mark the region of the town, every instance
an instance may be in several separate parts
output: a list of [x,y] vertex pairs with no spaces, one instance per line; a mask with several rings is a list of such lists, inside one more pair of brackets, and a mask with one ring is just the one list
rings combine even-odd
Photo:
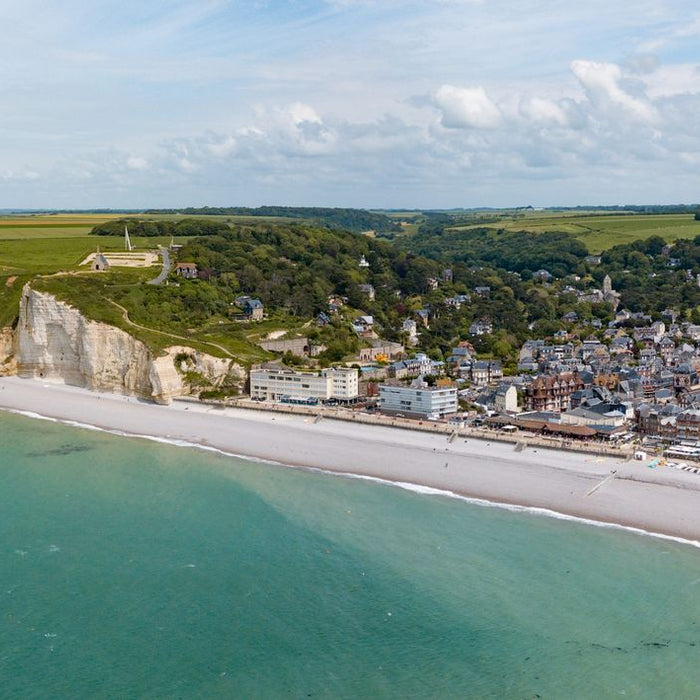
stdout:
[[[679,321],[677,312],[666,308],[655,321],[650,314],[619,309],[619,296],[607,274],[600,289],[576,290],[564,284],[562,294],[575,293],[582,302],[606,302],[614,308],[614,318],[604,327],[599,319],[593,319],[587,336],[560,330],[551,337],[526,340],[520,348],[516,372],[506,377],[500,360],[479,358],[471,340],[460,341],[442,362],[410,348],[418,343],[421,328],[429,327],[432,311],[424,307],[402,322],[401,330],[407,344],[382,340],[372,317],[363,314],[352,322],[353,331],[367,342],[352,363],[315,372],[287,366],[278,361],[254,367],[250,376],[250,397],[253,401],[312,406],[340,406],[420,421],[426,420],[503,431],[515,430],[575,441],[640,444],[648,447],[673,446],[671,453],[689,458],[700,456],[700,324]],[[305,339],[278,340],[262,343],[265,348],[301,358],[315,355],[323,348],[315,348]],[[342,311],[345,298],[330,297],[327,312],[319,314],[315,322],[321,327]],[[484,318],[472,322],[468,333],[476,338],[493,332],[493,319]],[[464,294],[444,299],[447,308],[468,304],[471,295]],[[553,282],[552,274],[543,269],[534,274],[546,284]],[[572,311],[562,320],[579,325],[577,315]],[[475,287],[474,296],[489,294],[489,288]],[[365,285],[363,292],[374,295],[371,285]],[[428,282],[435,289],[439,280]]]

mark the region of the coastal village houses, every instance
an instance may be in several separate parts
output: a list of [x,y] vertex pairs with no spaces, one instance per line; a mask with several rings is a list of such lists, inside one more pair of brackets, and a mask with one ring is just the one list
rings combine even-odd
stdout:
[[539,376],[526,386],[524,399],[526,411],[548,411],[559,412],[567,410],[570,406],[572,394],[584,386],[578,374],[569,372],[550,376]]

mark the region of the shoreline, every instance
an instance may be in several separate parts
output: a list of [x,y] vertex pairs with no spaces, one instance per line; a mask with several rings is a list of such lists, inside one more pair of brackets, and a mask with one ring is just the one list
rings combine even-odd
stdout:
[[74,387],[8,376],[0,379],[0,409],[117,434],[217,451],[226,455],[374,481],[425,493],[457,498],[483,505],[506,508],[626,530],[700,546],[700,475],[665,468],[649,469],[645,462],[628,462],[625,455],[605,457],[536,446],[516,452],[513,444],[468,437],[451,440],[445,433],[423,432],[309,416],[234,408],[219,408],[188,402],[160,406],[121,395],[101,394]]
[[[635,449],[627,445],[614,445],[597,442],[567,440],[561,437],[537,435],[531,432],[517,431],[513,433],[496,432],[483,428],[450,426],[444,423],[425,420],[400,418],[394,415],[384,415],[377,412],[371,416],[336,407],[330,412],[325,412],[323,408],[312,408],[296,405],[274,404],[261,404],[246,400],[235,400],[230,403],[223,404],[225,407],[272,413],[288,413],[316,417],[320,414],[325,418],[369,425],[381,425],[404,430],[437,433],[449,436],[456,432],[463,438],[470,438],[493,442],[504,442],[514,446],[519,443],[524,443],[528,447],[538,447],[566,452],[581,453],[595,456],[632,459]],[[200,405],[223,406],[216,402],[201,402],[197,399],[182,397],[177,401],[189,401]]]

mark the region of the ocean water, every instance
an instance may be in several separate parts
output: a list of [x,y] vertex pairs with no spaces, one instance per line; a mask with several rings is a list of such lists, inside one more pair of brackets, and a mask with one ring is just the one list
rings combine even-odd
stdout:
[[640,535],[421,494],[386,485],[235,459],[205,452],[101,433],[0,413],[0,698],[569,698],[697,698],[700,694],[700,548]]

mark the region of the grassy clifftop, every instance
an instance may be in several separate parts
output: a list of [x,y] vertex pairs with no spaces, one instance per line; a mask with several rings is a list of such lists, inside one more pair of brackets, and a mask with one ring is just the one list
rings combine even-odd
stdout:
[[33,289],[48,293],[78,309],[86,318],[116,326],[142,341],[156,354],[171,345],[188,345],[214,356],[231,357],[244,364],[265,359],[269,355],[247,340],[245,330],[221,313],[210,313],[203,304],[187,303],[193,300],[178,287],[153,287],[145,284],[146,280],[153,276],[152,271],[124,271],[88,275],[71,275],[37,278],[32,283]]

